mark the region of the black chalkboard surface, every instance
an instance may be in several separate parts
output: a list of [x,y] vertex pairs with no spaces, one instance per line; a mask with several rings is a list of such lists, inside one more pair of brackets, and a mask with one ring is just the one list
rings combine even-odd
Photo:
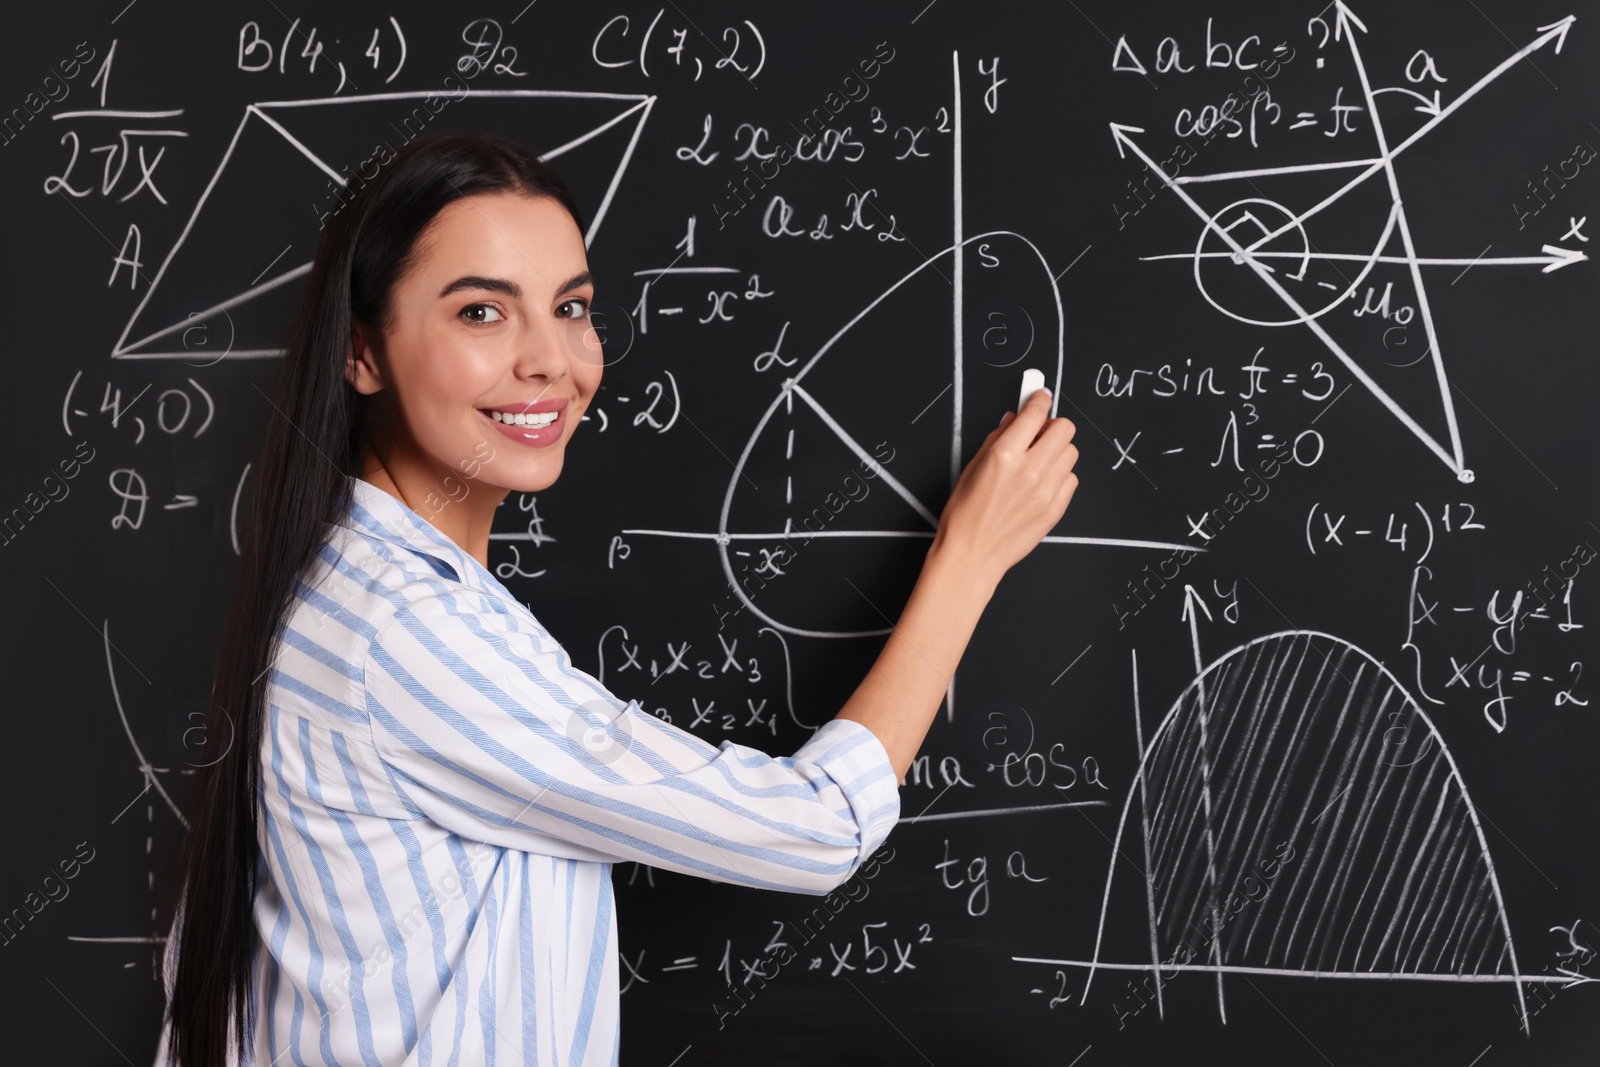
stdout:
[[853,882],[823,899],[761,892],[619,865],[625,1064],[1592,1064],[1600,945],[1594,759],[1600,737],[1596,370],[1600,8],[1588,3],[997,3],[328,5],[118,1],[8,11],[0,106],[12,354],[0,514],[9,703],[0,948],[16,1062],[148,1063],[159,1027],[159,959],[208,683],[237,563],[238,517],[286,329],[322,222],[381,154],[432,128],[508,132],[548,154],[583,201],[608,353],[604,384],[556,487],[506,499],[490,562],[587,672],[699,735],[789,753],[836,711],[872,662],[911,585],[953,478],[1036,367],[1079,428],[1081,488],[1060,527],[1001,583],[902,794],[902,822]]

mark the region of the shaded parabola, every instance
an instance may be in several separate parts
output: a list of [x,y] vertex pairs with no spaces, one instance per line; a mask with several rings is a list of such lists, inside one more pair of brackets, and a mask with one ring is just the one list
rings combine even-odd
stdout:
[[1515,984],[1526,1028],[1526,1004],[1512,938],[1490,853],[1460,772],[1432,721],[1385,665],[1350,643],[1326,633],[1290,630],[1258,637],[1215,660],[1186,687],[1149,740],[1119,819],[1085,994],[1101,957],[1112,885],[1129,814],[1139,800],[1144,849],[1148,949],[1160,970],[1183,970],[1174,960],[1193,960],[1193,969],[1220,972],[1232,969],[1313,977],[1380,977],[1471,981],[1502,980]]

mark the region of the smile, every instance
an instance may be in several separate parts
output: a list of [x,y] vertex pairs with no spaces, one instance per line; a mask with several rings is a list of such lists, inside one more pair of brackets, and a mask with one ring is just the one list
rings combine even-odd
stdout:
[[519,414],[496,411],[487,412],[494,421],[516,426],[535,427],[542,427],[550,425],[557,420],[559,412],[552,411],[535,414]]
[[533,413],[517,413],[477,408],[479,414],[493,426],[495,431],[517,443],[536,447],[551,446],[562,438],[566,422],[564,410]]

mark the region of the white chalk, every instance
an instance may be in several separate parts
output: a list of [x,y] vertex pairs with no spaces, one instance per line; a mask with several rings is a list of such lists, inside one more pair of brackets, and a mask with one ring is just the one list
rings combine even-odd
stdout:
[[1029,369],[1024,372],[1018,403],[1018,409],[1019,413],[1033,393],[1044,387],[1045,379],[1043,372],[1037,369]]

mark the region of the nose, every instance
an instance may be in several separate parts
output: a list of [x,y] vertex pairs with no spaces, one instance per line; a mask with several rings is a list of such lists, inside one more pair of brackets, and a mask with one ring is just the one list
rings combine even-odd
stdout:
[[571,361],[577,357],[570,351],[572,330],[558,321],[545,321],[528,330],[519,340],[514,370],[519,379],[526,380],[546,379],[540,391],[541,395],[563,380],[569,374]]

